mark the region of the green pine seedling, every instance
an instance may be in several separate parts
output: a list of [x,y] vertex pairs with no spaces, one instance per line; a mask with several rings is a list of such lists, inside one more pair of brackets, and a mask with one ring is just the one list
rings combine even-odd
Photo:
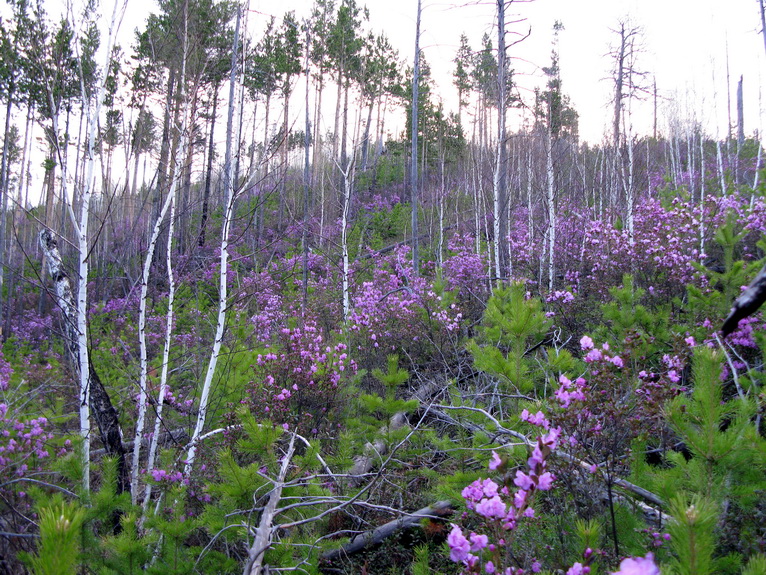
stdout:
[[497,288],[487,304],[478,338],[469,342],[468,348],[474,359],[474,365],[479,369],[498,378],[503,385],[513,391],[530,392],[534,387],[535,381],[531,374],[534,359],[525,357],[528,349],[540,343],[550,326],[550,322],[545,316],[541,302],[537,297],[527,299],[524,284],[515,283],[507,288]]
[[51,506],[40,509],[39,516],[40,541],[36,555],[26,555],[22,557],[35,575],[70,575],[76,571],[80,555],[80,543],[81,531],[85,518],[85,510],[75,502],[69,503],[60,502]]
[[675,521],[668,524],[668,530],[671,536],[671,547],[675,556],[670,565],[670,572],[679,575],[709,575],[716,572],[713,556],[716,541],[714,531],[718,516],[717,506],[709,499],[696,495],[688,499],[686,495],[680,494],[670,502],[670,513]]

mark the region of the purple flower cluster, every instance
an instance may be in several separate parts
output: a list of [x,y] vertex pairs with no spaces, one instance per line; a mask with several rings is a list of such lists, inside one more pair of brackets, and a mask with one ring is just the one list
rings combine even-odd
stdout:
[[343,390],[341,384],[344,377],[352,377],[357,371],[356,362],[349,357],[347,347],[344,343],[328,344],[316,325],[309,321],[300,327],[279,329],[277,336],[278,345],[266,353],[259,354],[253,367],[256,377],[250,384],[250,396],[246,401],[254,410],[279,425],[315,436],[323,429],[328,432],[337,415],[336,411],[342,404]]
[[[30,471],[37,470],[41,462],[49,458],[53,434],[49,429],[49,421],[44,417],[33,418],[26,421],[17,418],[9,414],[9,409],[7,403],[0,403],[0,477],[6,477],[12,475],[19,477],[26,475]],[[68,450],[70,443],[67,441],[57,454],[64,455]]]
[[183,476],[182,472],[177,470],[169,472],[163,469],[156,469],[156,468],[151,471],[152,478],[155,482],[169,484],[181,483],[183,480]]
[[[556,447],[561,431],[555,427],[539,438],[527,462],[527,471],[517,470],[513,483],[518,487],[512,495],[508,486],[500,486],[490,478],[478,479],[464,488],[462,494],[467,507],[483,519],[495,542],[491,544],[489,535],[470,532],[467,537],[459,526],[454,524],[447,541],[450,548],[450,560],[463,564],[464,573],[499,573],[515,575],[521,571],[508,567],[502,570],[502,555],[499,550],[507,545],[507,539],[522,518],[531,518],[535,516],[531,503],[536,491],[551,490],[554,477],[547,469],[546,459]],[[490,470],[497,470],[504,464],[498,453],[494,452],[489,466]],[[540,420],[538,416],[527,416],[533,419]]]

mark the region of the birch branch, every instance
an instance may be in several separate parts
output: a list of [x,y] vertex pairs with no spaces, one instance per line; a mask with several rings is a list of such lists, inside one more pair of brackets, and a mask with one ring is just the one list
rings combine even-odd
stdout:
[[278,504],[283,490],[285,477],[294,452],[295,436],[292,435],[287,452],[284,456],[279,474],[269,497],[269,501],[263,511],[255,539],[248,553],[248,559],[244,571],[244,575],[261,575],[263,566],[263,558],[266,550],[272,545],[272,526]]

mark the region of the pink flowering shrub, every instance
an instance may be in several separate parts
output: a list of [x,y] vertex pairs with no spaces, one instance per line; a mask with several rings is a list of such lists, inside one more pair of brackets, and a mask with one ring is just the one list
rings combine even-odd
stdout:
[[488,263],[485,255],[477,254],[475,250],[475,241],[472,236],[455,234],[448,242],[448,249],[450,253],[443,261],[443,273],[450,289],[458,289],[461,297],[465,298],[476,297],[486,293],[488,277]]
[[25,476],[32,472],[44,469],[51,457],[64,455],[68,450],[70,445],[67,441],[65,446],[56,450],[53,443],[54,435],[49,422],[44,416],[28,419],[9,413],[9,406],[5,403],[0,403],[0,478],[6,480]]
[[253,365],[254,379],[249,383],[246,396],[243,400],[259,418],[267,419],[286,429],[293,430],[310,437],[334,437],[340,427],[344,411],[346,390],[344,383],[355,375],[357,369],[355,361],[350,358],[345,344],[327,342],[314,323],[308,322],[301,327],[283,328],[279,331],[278,344],[257,356],[257,363]]
[[[524,569],[513,567],[508,562],[507,546],[512,545],[513,534],[520,521],[536,517],[532,505],[536,492],[551,490],[555,477],[548,469],[547,459],[551,452],[556,449],[560,435],[559,428],[553,428],[538,439],[527,462],[525,471],[517,470],[513,481],[508,474],[501,485],[490,479],[478,479],[463,489],[462,494],[468,509],[474,512],[484,533],[471,531],[466,534],[458,525],[454,524],[447,540],[450,551],[450,559],[462,566],[462,573],[499,573],[508,574],[525,573]],[[494,471],[501,469],[506,465],[494,451],[489,468]],[[534,562],[530,562],[529,568],[535,570],[532,566]]]
[[696,271],[692,263],[700,260],[698,236],[699,214],[687,204],[676,203],[668,210],[657,199],[646,199],[636,205],[634,243],[631,244],[628,230],[604,220],[593,220],[586,225],[583,240],[578,250],[582,264],[572,269],[581,268],[579,291],[606,293],[608,287],[620,284],[624,274],[635,274],[638,285],[645,287],[660,285],[665,296],[680,295],[684,293],[686,284],[693,280]]

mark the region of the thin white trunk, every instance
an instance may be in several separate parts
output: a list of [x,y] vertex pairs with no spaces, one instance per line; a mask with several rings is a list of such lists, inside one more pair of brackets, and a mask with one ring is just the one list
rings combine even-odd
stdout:
[[[157,242],[160,236],[162,223],[170,208],[171,212],[168,234],[167,250],[169,255],[172,246],[175,200],[181,168],[180,158],[184,157],[186,146],[186,132],[184,124],[182,135],[180,152],[177,156],[171,187],[163,205],[160,214],[155,223],[145,259],[143,269],[139,307],[138,331],[140,347],[140,367],[138,413],[137,417],[132,460],[131,483],[131,495],[133,504],[136,504],[138,492],[138,477],[140,454],[148,397],[147,389],[148,373],[148,363],[146,337],[146,323],[148,292],[148,280]],[[165,350],[167,354],[169,339],[169,332],[172,326],[172,302],[169,301],[168,316],[168,322],[166,328]],[[171,293],[174,288],[172,281],[172,269],[170,265],[170,259],[168,255],[168,272],[171,277]],[[157,401],[162,403],[165,393],[161,390]],[[146,470],[151,471],[153,460],[150,453],[150,460]],[[159,424],[160,413],[158,411],[155,429]],[[163,363],[163,374],[167,369],[166,359]],[[151,442],[155,442],[156,433]]]
[[345,169],[340,168],[344,176],[344,192],[342,212],[341,231],[342,263],[342,284],[343,306],[343,313],[344,321],[348,321],[350,314],[349,272],[349,262],[348,239],[347,230],[351,193],[354,183],[354,158],[352,157],[349,161]]
[[704,139],[701,133],[700,135],[700,146],[701,168],[700,191],[700,220],[699,224],[700,242],[700,259],[704,258],[705,242],[705,167],[704,144]]
[[533,168],[532,145],[531,139],[528,143],[527,160],[527,193],[528,215],[528,235],[527,240],[528,250],[531,255],[532,251],[534,230],[533,188]]
[[[188,48],[188,12],[185,5],[184,14],[184,29],[181,72],[179,84],[181,100],[184,104],[179,151],[175,156],[171,186],[154,226],[145,258],[142,276],[138,326],[140,349],[140,370],[138,412],[135,432],[131,476],[131,498],[134,506],[138,501],[140,454],[144,430],[148,396],[147,390],[148,370],[148,363],[146,339],[146,320],[148,293],[148,283],[151,266],[164,219],[171,206],[175,207],[175,198],[181,174],[183,159],[186,155],[187,143],[187,121],[189,109],[189,102],[185,100],[186,65]],[[171,214],[166,247],[168,266],[168,273],[173,274],[170,264],[173,233],[173,214]],[[165,352],[167,353],[172,321],[172,305],[169,305],[166,329]],[[147,472],[152,471],[154,458],[150,451],[150,456],[147,466]],[[147,484],[144,511],[151,493],[151,486]],[[155,431],[158,430],[161,413],[161,407],[155,423]],[[163,373],[167,373],[167,357],[163,363]],[[152,438],[152,445],[156,448],[157,432]],[[164,401],[164,390],[161,390],[158,401]]]
[[[151,438],[146,468],[149,475],[153,469],[155,461],[158,443],[161,430],[164,401],[168,386],[168,374],[169,358],[174,312],[175,283],[172,265],[172,242],[175,214],[175,192],[173,188],[170,195],[173,199],[171,204],[168,235],[169,237],[166,248],[166,262],[169,285],[168,302],[168,308],[166,316],[166,326],[163,351],[163,357],[159,389],[155,407],[156,413],[154,428]],[[152,484],[147,481],[143,503],[143,514],[145,515],[151,496]],[[179,174],[174,175],[174,186]]]
[[629,242],[631,246],[634,245],[635,238],[634,237],[634,159],[633,140],[632,136],[629,132],[626,140],[628,159],[628,170],[626,186],[627,222]]
[[717,141],[716,144],[717,158],[717,162],[720,181],[722,195],[725,196],[727,195],[727,190],[726,186],[725,175],[723,167],[722,155],[720,141]]
[[547,235],[548,243],[548,287],[549,291],[553,291],[554,283],[554,275],[555,271],[554,262],[556,227],[555,200],[553,154],[553,136],[548,129],[546,140],[546,174],[547,192],[548,214],[548,231]]
[[755,173],[751,196],[750,205],[751,211],[754,204],[756,192],[758,186],[759,180],[759,175],[762,163],[762,142],[759,141],[759,146],[757,154],[757,160]]
[[421,26],[421,0],[417,0],[417,10],[414,63],[412,86],[411,131],[411,171],[410,175],[411,203],[412,255],[413,272],[417,274],[419,269],[418,206],[418,163],[417,159],[418,151],[418,118],[420,69],[419,58],[419,46]]
[[441,270],[443,263],[444,241],[444,204],[446,200],[445,179],[445,154],[442,152],[441,165],[441,192],[438,201],[438,214],[439,224],[438,247],[437,258],[438,266]]
[[219,305],[215,337],[200,399],[197,420],[188,448],[184,471],[184,475],[188,477],[192,470],[196,455],[198,441],[205,424],[209,407],[208,403],[212,382],[220,352],[225,324],[228,294],[227,289],[230,229],[236,195],[234,185],[232,154],[232,136],[234,113],[238,104],[236,96],[238,43],[241,12],[238,10],[231,64],[230,86],[225,163],[225,184],[226,202],[223,217],[220,262]]
[[499,177],[500,168],[499,167],[499,159],[497,159],[493,177],[493,238],[494,274],[497,282],[501,282],[502,275],[501,262],[501,233],[500,216],[501,206],[499,190],[500,190]]
[[505,32],[505,0],[497,0],[498,36],[497,97],[497,142],[495,163],[493,177],[493,194],[494,222],[493,226],[494,240],[495,276],[499,284],[503,279],[506,275],[505,264],[508,257],[508,242],[507,238],[508,228],[506,172],[507,167],[506,130],[506,55]]
[[[83,186],[79,222],[76,227],[79,255],[77,305],[77,323],[79,350],[80,402],[80,431],[83,442],[83,490],[87,493],[90,488],[89,474],[90,468],[90,417],[89,354],[87,332],[87,283],[89,267],[89,242],[88,231],[90,204],[92,198],[95,179],[94,169],[95,163],[94,150],[100,111],[105,91],[105,78],[100,78],[95,106],[91,106],[90,101],[87,97],[82,73],[80,79],[81,95],[84,101],[88,102],[88,129],[86,178]],[[118,8],[119,2],[115,1],[109,28],[106,50],[106,64],[103,69],[108,70],[112,53],[113,40],[118,28]],[[66,180],[67,174],[62,172],[62,181]]]

